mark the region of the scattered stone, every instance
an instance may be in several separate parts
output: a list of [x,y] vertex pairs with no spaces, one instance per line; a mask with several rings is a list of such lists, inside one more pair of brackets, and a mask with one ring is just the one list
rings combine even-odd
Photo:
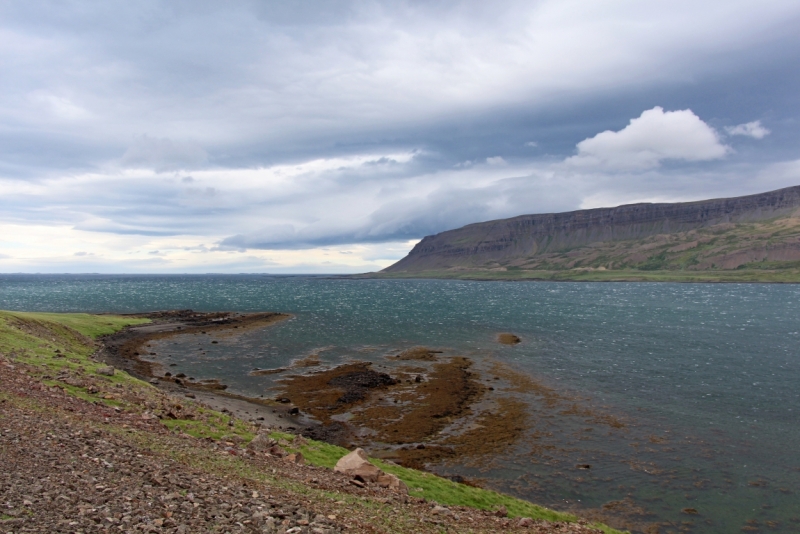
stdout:
[[500,505],[496,510],[495,512],[495,516],[500,517],[507,517],[508,513],[507,509],[504,505]]
[[536,523],[533,519],[525,517],[521,517],[517,523],[517,526],[522,528],[526,527],[530,527],[534,525]]

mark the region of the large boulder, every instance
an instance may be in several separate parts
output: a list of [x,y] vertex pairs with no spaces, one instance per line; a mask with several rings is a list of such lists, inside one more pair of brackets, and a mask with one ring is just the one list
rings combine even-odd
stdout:
[[379,476],[384,474],[381,470],[369,462],[366,452],[362,448],[358,448],[339,459],[333,471],[340,472],[355,477],[359,478],[366,482],[377,482]]

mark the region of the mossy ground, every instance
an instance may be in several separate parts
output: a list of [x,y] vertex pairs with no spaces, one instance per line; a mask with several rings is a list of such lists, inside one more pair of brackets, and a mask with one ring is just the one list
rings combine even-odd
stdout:
[[[91,357],[97,349],[94,339],[129,325],[145,323],[147,319],[103,315],[0,312],[0,352],[34,370],[34,377],[51,386],[57,386],[74,396],[90,402],[100,402],[134,412],[144,412],[159,402],[163,405],[165,396],[152,386],[118,370],[112,377],[96,375],[97,368],[105,365]],[[505,506],[512,517],[522,516],[553,521],[576,521],[576,516],[556,512],[510,496],[453,482],[434,475],[373,459],[378,467],[397,476],[409,486],[411,495],[449,505],[467,506],[487,510]],[[186,401],[180,401],[191,405],[192,418],[165,418],[161,421],[167,428],[201,438],[221,439],[234,438],[244,443],[252,439],[257,429],[248,423]],[[255,473],[248,463],[238,458],[203,454],[200,450],[187,453],[184,448],[180,453],[188,463],[218,473],[226,473],[291,487],[292,491],[305,492],[314,491],[295,482],[275,480],[266,473]],[[343,448],[312,440],[299,447],[293,447],[294,435],[273,431],[272,438],[285,441],[287,450],[301,452],[312,465],[332,468],[340,457],[350,452]],[[98,380],[105,390],[114,393],[99,396],[90,392],[87,387],[75,386],[54,380],[52,376],[64,371]],[[141,432],[131,435],[126,431],[131,439],[138,440],[155,452],[173,454],[169,437]],[[594,525],[608,533],[619,532],[602,525]]]

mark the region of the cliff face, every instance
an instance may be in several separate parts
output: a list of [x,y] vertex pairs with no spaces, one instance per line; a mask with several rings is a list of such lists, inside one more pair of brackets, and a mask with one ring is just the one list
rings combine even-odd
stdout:
[[[474,224],[426,237],[403,259],[383,271],[388,273],[416,272],[457,268],[490,268],[505,265],[519,265],[535,262],[527,268],[536,268],[537,259],[552,258],[567,251],[588,247],[596,251],[599,244],[611,245],[615,243],[635,241],[662,235],[684,235],[707,228],[728,225],[728,229],[781,217],[790,217],[800,209],[800,185],[765,193],[741,197],[682,203],[644,203],[552,214],[525,215],[507,219]],[[800,246],[795,247],[793,241],[788,248],[797,248],[797,254],[791,253],[782,255],[782,261],[800,260]],[[563,264],[562,269],[576,266],[573,261],[571,265]],[[645,260],[649,256],[640,254]]]

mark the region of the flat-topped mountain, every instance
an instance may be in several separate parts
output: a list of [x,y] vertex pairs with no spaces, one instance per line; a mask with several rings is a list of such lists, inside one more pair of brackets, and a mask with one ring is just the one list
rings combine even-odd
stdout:
[[538,272],[587,271],[696,271],[746,269],[774,270],[800,267],[800,185],[770,192],[740,197],[678,203],[643,203],[560,213],[525,215],[512,218],[473,224],[427,237],[417,244],[406,257],[381,272],[386,274],[453,273],[468,271],[513,272],[522,275]]

